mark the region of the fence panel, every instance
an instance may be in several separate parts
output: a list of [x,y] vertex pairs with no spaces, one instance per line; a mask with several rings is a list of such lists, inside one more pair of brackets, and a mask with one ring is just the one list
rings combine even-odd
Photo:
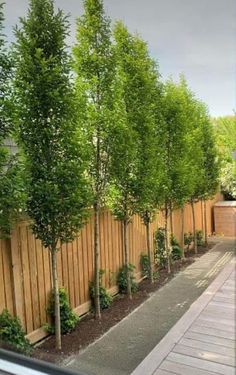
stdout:
[[[45,332],[42,327],[47,320],[46,306],[51,289],[51,264],[48,250],[44,248],[41,243],[32,233],[28,222],[22,221],[16,227],[12,233],[11,240],[0,240],[0,311],[5,307],[12,313],[18,315],[30,339],[34,342],[45,336]],[[58,253],[58,273],[60,286],[64,286],[68,292],[71,305],[81,315],[90,309],[89,292],[89,283],[92,279],[94,266],[93,255],[94,234],[93,213],[87,224],[81,231],[80,235],[71,243],[63,245]],[[115,219],[108,210],[103,210],[100,219],[100,226],[101,268],[105,270],[103,281],[106,287],[113,292],[117,291],[116,282],[116,276],[119,269],[123,264],[123,232],[121,223]],[[140,278],[140,254],[146,251],[146,239],[145,228],[140,217],[135,215],[128,228],[128,238],[130,249],[130,262],[136,266],[137,278]],[[176,238],[180,241],[181,235],[181,223],[182,219],[181,210],[173,212],[173,227]],[[207,202],[207,225],[209,234],[213,232],[212,206],[221,198],[218,194],[213,200]],[[197,229],[203,229],[204,223],[202,202],[197,202],[195,206]],[[163,212],[158,212],[150,230],[152,240],[157,227],[164,227],[164,217]],[[185,205],[185,232],[192,231],[192,215],[190,205]],[[153,246],[153,239],[150,244]]]

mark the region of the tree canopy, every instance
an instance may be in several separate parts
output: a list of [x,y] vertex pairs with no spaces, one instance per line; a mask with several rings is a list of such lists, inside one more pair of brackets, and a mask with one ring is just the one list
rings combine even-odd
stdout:
[[81,152],[76,137],[76,110],[74,90],[71,82],[70,59],[65,42],[65,38],[68,34],[68,20],[61,10],[55,11],[53,0],[31,0],[27,16],[21,19],[21,27],[16,29],[15,58],[15,67],[16,71],[14,81],[15,95],[17,99],[16,108],[16,115],[20,145],[24,151],[29,182],[27,186],[27,213],[33,221],[32,228],[35,234],[50,251],[52,259],[53,279],[53,287],[55,295],[55,310],[57,347],[60,348],[60,317],[59,296],[56,263],[56,252],[61,243],[71,241],[83,224],[86,211],[87,202],[86,198],[87,191]]
[[227,199],[236,199],[236,115],[232,116],[228,116],[216,118],[212,119],[213,128],[215,133],[216,142],[219,152],[221,165],[220,180],[221,188],[223,192]]

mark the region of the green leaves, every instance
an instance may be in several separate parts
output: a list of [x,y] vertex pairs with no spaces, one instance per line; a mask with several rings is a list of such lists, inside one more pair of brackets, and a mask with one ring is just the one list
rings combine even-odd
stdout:
[[12,225],[18,217],[21,209],[23,209],[24,203],[24,190],[22,176],[23,168],[22,161],[18,160],[18,155],[10,155],[4,144],[5,139],[11,135],[12,128],[11,115],[12,110],[11,93],[12,62],[5,48],[5,43],[3,33],[2,34],[4,17],[3,12],[3,4],[0,4],[0,238],[5,237],[10,235]]
[[88,202],[88,196],[83,161],[83,145],[78,142],[78,135],[76,131],[76,106],[75,95],[70,78],[70,58],[66,49],[65,38],[68,33],[68,23],[67,18],[62,11],[55,12],[52,0],[31,0],[27,18],[21,20],[21,28],[16,29],[15,57],[16,73],[14,82],[15,92],[18,101],[16,106],[17,120],[19,131],[19,140],[26,157],[29,182],[28,189],[27,212],[33,220],[33,230],[37,237],[41,239],[45,247],[53,247],[58,241],[65,242],[72,240],[79,228],[83,225],[86,214],[85,210]]
[[189,95],[186,86],[185,81],[181,80],[179,84],[176,84],[170,80],[166,82],[164,90],[163,107],[163,115],[164,119],[163,123],[162,138],[164,153],[164,169],[166,173],[166,183],[164,193],[166,203],[167,202],[172,202],[172,205],[177,207],[181,206],[188,197],[191,191],[190,186],[191,180],[189,179],[188,172],[190,163],[188,157],[189,156],[188,149],[189,145],[188,134],[188,118],[189,112],[187,109],[188,102],[187,101]]
[[227,199],[236,199],[236,160],[233,154],[236,150],[236,115],[233,116],[228,116],[220,118],[216,118],[212,120],[213,128],[215,135],[218,152],[221,165],[220,178],[219,177],[222,191]]
[[93,193],[93,200],[100,203],[104,201],[109,177],[109,168],[110,148],[112,121],[111,102],[112,104],[112,92],[111,88],[113,73],[113,59],[111,45],[111,40],[110,21],[106,16],[104,12],[102,1],[86,0],[84,3],[84,15],[77,20],[77,42],[73,49],[74,61],[73,66],[76,73],[76,97],[79,104],[77,115],[77,125],[81,128],[87,151],[88,172]]
[[[61,332],[62,334],[66,334],[72,332],[75,328],[79,320],[79,316],[73,312],[73,310],[70,305],[68,295],[65,289],[60,287],[59,291],[60,311]],[[46,324],[45,328],[46,328],[49,333],[54,334],[55,332],[55,300],[54,293],[52,290],[49,300],[49,304],[47,310],[47,312],[50,316],[52,320],[52,324],[50,325]]]
[[30,355],[33,349],[28,339],[26,339],[25,334],[20,321],[19,318],[12,316],[6,308],[0,313],[0,346],[6,347],[6,349],[10,349],[25,354]]
[[[100,304],[101,310],[109,308],[112,303],[113,298],[112,297],[108,292],[106,288],[103,285],[103,276],[105,272],[105,270],[101,270],[100,268],[99,273],[99,290]],[[89,288],[90,298],[92,303],[93,309],[95,306],[95,286],[93,281],[89,283]]]
[[26,196],[25,185],[24,181],[26,176],[23,163],[21,159],[16,155],[11,157],[5,149],[1,149],[0,158],[0,184],[1,188],[0,191],[0,238],[6,237],[10,236],[12,226],[16,223],[25,207]]

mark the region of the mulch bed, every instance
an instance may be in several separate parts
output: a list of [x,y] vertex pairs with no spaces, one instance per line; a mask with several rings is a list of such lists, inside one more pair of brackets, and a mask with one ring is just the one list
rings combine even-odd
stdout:
[[89,313],[81,319],[76,328],[72,333],[62,336],[62,351],[55,350],[55,342],[54,335],[45,340],[41,345],[36,347],[32,356],[45,361],[56,363],[60,363],[68,357],[74,354],[78,354],[80,350],[85,348],[101,336],[125,317],[147,299],[151,293],[156,291],[175,276],[175,274],[182,270],[194,262],[194,260],[204,254],[212,248],[214,244],[210,244],[207,248],[203,247],[199,247],[197,256],[191,249],[186,255],[186,259],[175,261],[172,266],[172,270],[170,274],[164,269],[158,271],[158,278],[152,285],[146,278],[139,283],[139,289],[133,296],[132,301],[125,295],[117,295],[114,299],[112,305],[109,309],[102,311],[102,317],[101,321],[95,320],[93,314]]

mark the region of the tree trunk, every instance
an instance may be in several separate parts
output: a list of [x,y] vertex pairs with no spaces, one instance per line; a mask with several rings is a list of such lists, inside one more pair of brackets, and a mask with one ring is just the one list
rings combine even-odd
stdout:
[[149,277],[152,284],[153,282],[153,255],[151,247],[150,238],[150,219],[147,212],[145,224],[146,228],[146,233],[147,247],[149,262]]
[[203,201],[201,198],[201,215],[202,227],[202,231],[204,234],[204,213],[203,210],[204,212],[203,207]]
[[184,218],[185,220],[184,215],[184,205],[181,209],[181,215],[182,213],[181,218],[182,219],[181,222],[181,247],[182,251],[181,258],[184,259],[185,259],[185,252],[184,248],[185,250],[184,235]]
[[166,245],[167,261],[167,272],[170,273],[171,271],[170,260],[170,256],[169,239],[168,222],[168,206],[166,203],[165,208],[165,239]]
[[193,221],[193,229],[194,245],[194,249],[196,255],[198,251],[197,250],[197,242],[196,229],[195,214],[194,200],[191,200],[192,215]]
[[203,204],[204,202],[204,230],[205,242],[204,240],[205,244],[205,247],[209,246],[208,245],[208,241],[207,226],[207,213],[206,204],[206,200],[204,200]]
[[99,207],[97,203],[95,203],[94,206],[94,276],[95,296],[95,318],[97,319],[101,319],[100,300],[100,287],[99,283],[100,279],[99,277],[100,265],[100,255],[99,234]]
[[53,245],[50,252],[51,253],[52,269],[52,280],[55,303],[54,305],[55,325],[55,332],[56,348],[57,350],[61,350],[61,328],[60,309],[59,288],[58,282],[57,269],[57,252],[56,245]]
[[124,233],[124,246],[125,264],[127,272],[127,295],[128,295],[131,300],[132,298],[131,281],[130,277],[129,262],[129,255],[128,240],[127,231],[128,227],[128,223],[127,219],[124,219],[123,223]]

